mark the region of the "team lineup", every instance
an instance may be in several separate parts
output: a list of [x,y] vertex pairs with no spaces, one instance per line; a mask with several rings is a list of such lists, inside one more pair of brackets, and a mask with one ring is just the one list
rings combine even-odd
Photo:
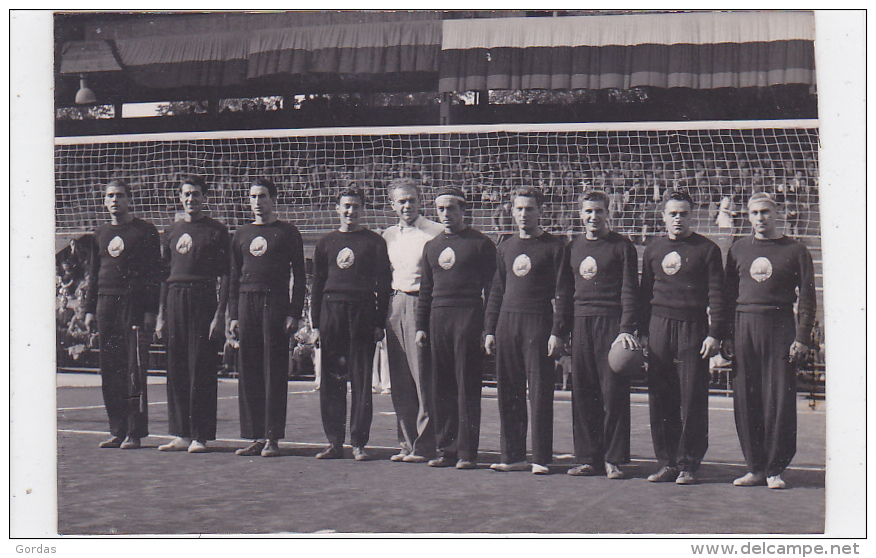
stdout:
[[[541,228],[542,190],[524,186],[511,193],[511,213],[517,232],[498,244],[466,223],[467,198],[461,189],[446,186],[434,192],[436,223],[420,214],[421,186],[411,179],[393,179],[386,188],[399,222],[379,234],[360,225],[367,201],[361,190],[345,189],[336,198],[338,229],[321,237],[314,248],[309,322],[305,313],[307,290],[303,237],[295,226],[277,218],[278,187],[265,177],[248,185],[252,221],[230,235],[226,226],[204,213],[210,186],[200,176],[184,175],[177,191],[184,215],[160,237],[155,227],[131,213],[132,189],[121,179],[106,184],[104,202],[111,220],[96,228],[84,323],[98,331],[102,389],[111,435],[100,448],[136,449],[149,433],[145,363],[152,334],[166,341],[169,429],[173,439],[158,450],[205,453],[216,436],[219,353],[227,338],[238,347],[240,435],[250,442],[238,456],[280,456],[279,441],[285,438],[290,334],[309,326],[321,356],[320,412],[328,444],[317,459],[343,459],[350,383],[349,428],[353,459],[366,462],[372,415],[371,373],[377,342],[386,344],[400,450],[390,460],[472,470],[478,467],[484,353],[496,356],[501,459],[489,469],[549,474],[553,456],[554,361],[571,342],[572,427],[575,462],[568,475],[627,478],[622,466],[630,461],[630,382],[609,365],[613,346],[646,353],[651,436],[658,467],[647,480],[693,485],[708,447],[709,359],[720,352],[732,360],[734,409],[738,438],[748,472],[732,484],[785,489],[781,475],[796,453],[796,367],[806,354],[816,311],[814,264],[806,246],[779,231],[776,201],[767,193],[752,194],[746,208],[752,233],[733,242],[724,262],[719,246],[691,229],[693,202],[685,191],[668,191],[661,207],[666,234],[646,246],[640,272],[634,243],[611,229],[608,217],[609,196],[599,190],[584,191],[577,204],[584,232],[568,243]],[[531,435],[530,461],[527,457],[527,432]]]

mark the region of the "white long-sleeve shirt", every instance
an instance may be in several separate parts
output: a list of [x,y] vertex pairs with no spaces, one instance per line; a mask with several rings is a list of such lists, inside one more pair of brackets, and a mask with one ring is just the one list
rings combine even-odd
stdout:
[[443,231],[443,226],[420,215],[410,227],[400,223],[390,227],[382,234],[387,245],[389,258],[392,268],[392,289],[412,293],[419,292],[422,269],[422,262],[423,248],[427,242]]

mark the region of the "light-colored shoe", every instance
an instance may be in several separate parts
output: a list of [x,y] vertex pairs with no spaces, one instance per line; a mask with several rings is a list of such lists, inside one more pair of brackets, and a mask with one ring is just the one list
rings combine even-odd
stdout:
[[402,460],[403,462],[410,463],[421,463],[428,462],[430,459],[424,456],[415,454],[407,454]]
[[626,478],[626,474],[615,464],[606,462],[605,467],[606,475],[608,479],[617,480]]
[[141,447],[141,443],[140,438],[131,437],[126,437],[119,447],[124,450],[131,449],[138,449]]
[[467,460],[458,460],[455,466],[456,469],[465,470],[478,468],[476,462]]
[[316,454],[316,459],[343,459],[343,451],[341,446],[335,445],[329,445],[323,450]]
[[670,482],[677,479],[679,473],[677,468],[667,466],[648,476],[647,479],[650,482]]
[[410,454],[406,451],[402,450],[397,454],[395,454],[390,457],[390,461],[397,462],[401,462]]
[[190,453],[208,453],[207,447],[205,441],[197,440],[192,440],[187,450],[189,454]]
[[763,472],[748,472],[743,476],[738,478],[733,481],[734,486],[748,487],[753,486],[761,486],[766,484],[766,478]]
[[277,440],[268,440],[263,449],[261,450],[260,455],[262,457],[276,457],[281,455]]
[[675,482],[679,485],[694,485],[698,482],[695,476],[692,472],[688,471],[680,471]]
[[385,388],[380,392],[382,395],[386,395],[391,394],[391,388]]
[[495,463],[490,466],[490,469],[495,471],[502,472],[522,471],[526,471],[531,470],[531,466],[525,461],[519,461],[521,462],[509,463]]
[[532,474],[541,475],[547,475],[550,473],[550,469],[546,466],[536,463],[531,464],[531,470]]
[[770,476],[766,478],[768,488],[773,489],[786,489],[786,482],[782,479],[780,475],[776,475],[774,476]]
[[364,447],[353,447],[353,456],[356,461],[367,461],[371,459],[370,455],[366,452]]
[[158,450],[163,452],[186,451],[189,447],[192,441],[191,439],[182,437],[176,437],[169,442],[165,444],[158,446]]

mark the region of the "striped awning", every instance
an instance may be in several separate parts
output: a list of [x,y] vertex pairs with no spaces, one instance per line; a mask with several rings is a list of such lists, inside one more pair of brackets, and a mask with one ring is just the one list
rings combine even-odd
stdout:
[[[133,37],[135,38],[71,43],[65,46],[65,52],[80,52],[84,43],[102,45],[107,52],[111,45],[115,47],[123,70],[138,84],[152,88],[171,88],[191,86],[223,87],[242,84],[251,79],[287,75],[326,74],[362,76],[430,72],[437,76],[441,36],[441,20],[293,27],[238,33],[231,32]],[[94,64],[86,58],[69,58],[65,57],[60,68],[63,75],[93,71]]]
[[644,14],[550,18],[510,18],[494,20],[452,20],[444,22],[440,66],[439,90],[443,92],[494,89],[627,89],[640,86],[681,87],[700,89],[801,84],[815,85],[814,56],[814,15],[810,12],[696,12],[690,13]]
[[207,33],[203,24],[193,32],[159,35],[112,33],[105,39],[69,43],[63,46],[60,73],[124,72],[133,81],[147,88],[222,87],[241,85],[257,80],[309,78],[324,83],[339,83],[348,78],[371,80],[378,87],[400,76],[410,84],[444,92],[495,89],[626,89],[641,86],[705,89],[800,84],[815,85],[814,52],[814,15],[810,12],[707,12],[582,16],[543,18],[514,17],[486,19],[382,21],[274,27],[231,32],[225,27]]

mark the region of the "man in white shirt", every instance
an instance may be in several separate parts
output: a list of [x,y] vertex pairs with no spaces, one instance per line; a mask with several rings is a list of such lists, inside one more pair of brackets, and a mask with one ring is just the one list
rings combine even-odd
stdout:
[[387,186],[392,206],[399,218],[399,223],[390,227],[383,233],[392,267],[392,286],[394,293],[391,302],[385,341],[387,348],[392,399],[398,422],[398,435],[401,451],[390,460],[416,463],[425,462],[435,455],[435,430],[429,416],[431,398],[430,359],[429,351],[419,348],[416,343],[416,314],[422,269],[423,246],[443,230],[441,225],[420,215],[420,194],[418,185],[412,179],[396,179]]

